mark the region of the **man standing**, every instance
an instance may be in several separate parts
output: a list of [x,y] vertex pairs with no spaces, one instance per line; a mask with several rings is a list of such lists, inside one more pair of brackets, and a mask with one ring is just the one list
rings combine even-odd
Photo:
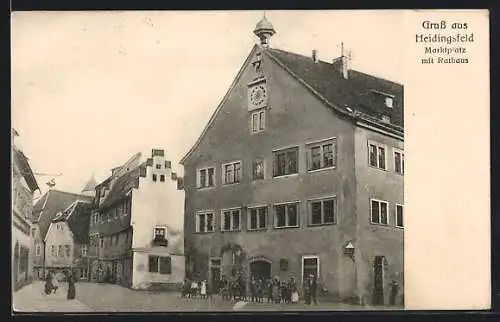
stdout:
[[313,301],[316,306],[317,302],[317,295],[318,291],[317,278],[316,276],[312,274],[311,277],[311,287],[310,285],[311,291],[311,296]]
[[311,305],[311,280],[310,276],[305,276],[304,285],[304,294],[305,304],[309,305],[310,303]]

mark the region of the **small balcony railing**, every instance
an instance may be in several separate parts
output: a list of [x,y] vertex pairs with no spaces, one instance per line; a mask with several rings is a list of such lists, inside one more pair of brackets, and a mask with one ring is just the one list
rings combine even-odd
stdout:
[[163,237],[157,237],[153,239],[152,244],[152,245],[157,246],[164,246],[164,247],[168,246],[168,240]]

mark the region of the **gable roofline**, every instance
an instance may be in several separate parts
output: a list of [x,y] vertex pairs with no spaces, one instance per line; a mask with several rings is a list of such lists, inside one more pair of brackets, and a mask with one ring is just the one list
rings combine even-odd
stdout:
[[53,225],[53,222],[50,222],[49,227],[48,227],[44,237],[43,240],[44,243],[46,243],[50,232]]
[[258,48],[261,46],[255,44],[239,70],[229,88],[223,98],[210,118],[208,122],[200,135],[197,140],[191,148],[179,162],[182,166],[187,159],[194,151],[199,145],[202,139],[215,120],[216,117],[220,112],[225,103],[228,99],[234,88],[240,79],[242,75],[245,68],[248,64]]
[[72,241],[74,245],[74,235],[71,229],[67,223],[66,221],[62,221],[58,222],[51,222],[48,228],[44,238],[43,242],[46,243],[49,235],[50,235],[51,228],[55,225],[62,223],[66,223],[67,229],[69,232],[71,237],[71,241]]
[[[52,221],[53,222],[59,222],[68,221],[71,216],[75,211],[78,206],[79,203],[90,204],[90,202],[79,199],[78,199],[73,202],[65,209],[59,212],[56,216]],[[61,214],[61,216],[58,215]]]
[[13,144],[13,149],[14,153],[13,158],[16,162],[20,172],[26,183],[28,187],[33,194],[36,190],[40,190],[34,174],[32,169],[29,163],[28,159],[24,153]]
[[342,109],[329,101],[322,95],[306,82],[292,71],[286,66],[277,58],[268,51],[264,52],[277,64],[283,69],[286,71],[301,84],[304,86],[315,95],[324,103],[328,105],[330,107],[343,115],[348,116],[353,116],[346,110]]
[[[37,218],[33,218],[33,223],[38,223],[40,218],[42,215],[46,205],[49,198],[49,194],[51,190],[50,190],[41,198],[45,198],[45,199],[41,208],[40,207],[40,212],[38,213]],[[35,203],[34,207],[38,204],[41,200],[40,200]]]
[[[326,98],[284,64],[268,50],[264,50],[264,53],[274,61],[278,65],[290,74],[295,79],[324,103],[338,113],[349,118],[355,122],[355,126],[360,124],[355,120],[360,118],[368,122],[373,126],[371,130],[388,130],[389,132],[393,132],[399,137],[403,137],[403,128],[397,125],[390,123],[385,123],[366,114],[358,111],[343,109],[336,105]],[[398,83],[378,77],[354,70],[357,73],[366,75],[399,85]],[[341,59],[339,58],[334,61],[334,65]],[[294,55],[303,56],[298,54],[293,53]],[[383,92],[377,91],[381,94]]]

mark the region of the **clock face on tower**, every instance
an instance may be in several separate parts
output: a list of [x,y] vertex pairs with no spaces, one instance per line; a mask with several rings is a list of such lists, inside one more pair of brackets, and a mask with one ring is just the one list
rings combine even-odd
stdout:
[[265,107],[267,103],[267,90],[265,84],[259,84],[254,86],[249,89],[249,108],[251,109],[255,109]]

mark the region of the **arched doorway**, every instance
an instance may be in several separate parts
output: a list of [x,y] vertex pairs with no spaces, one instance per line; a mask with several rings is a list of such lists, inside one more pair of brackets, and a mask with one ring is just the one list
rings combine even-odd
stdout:
[[252,260],[251,260],[249,264],[250,275],[255,277],[257,278],[261,278],[265,280],[271,278],[271,261],[267,259],[263,258],[256,258]]

